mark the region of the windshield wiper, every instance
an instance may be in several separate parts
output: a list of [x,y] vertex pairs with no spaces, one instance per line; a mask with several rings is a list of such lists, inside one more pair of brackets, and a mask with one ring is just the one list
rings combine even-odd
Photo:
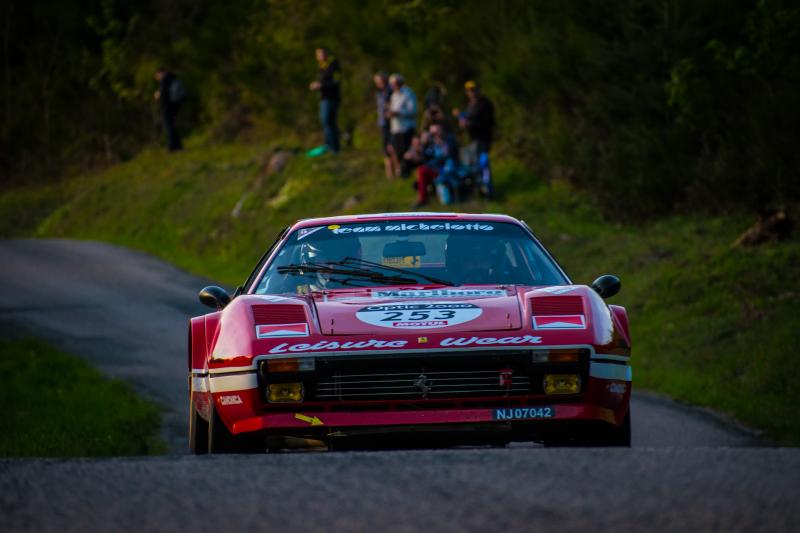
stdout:
[[[366,279],[352,278],[351,277],[345,278],[341,278],[332,276],[327,278],[326,282],[334,283],[338,283],[344,285],[349,285],[355,287],[369,287],[369,285],[364,285],[363,283],[371,281],[370,279]],[[316,277],[316,272],[312,271],[306,271],[302,272],[295,272],[295,274],[300,276],[314,278]]]
[[348,265],[353,264],[369,265],[370,266],[397,272],[408,275],[412,275],[431,282],[437,284],[448,286],[454,286],[455,284],[450,281],[441,279],[411,270],[395,267],[385,265],[358,258],[350,257],[348,256],[343,260],[334,264]]
[[[349,277],[366,279],[366,280],[390,284],[406,284],[415,282],[413,278],[398,276],[392,276],[367,269],[344,265],[342,262],[332,262],[328,263],[315,263],[291,264],[277,267],[277,272],[282,274],[289,273],[304,275],[311,273],[321,273],[347,276],[346,281]],[[341,279],[331,279],[331,281],[341,281]]]

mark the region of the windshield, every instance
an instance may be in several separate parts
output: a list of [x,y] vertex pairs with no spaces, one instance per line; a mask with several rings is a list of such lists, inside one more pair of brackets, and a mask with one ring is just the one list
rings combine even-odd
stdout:
[[398,222],[386,221],[320,226],[299,229],[291,234],[256,286],[256,294],[305,294],[311,291],[360,287],[408,285],[484,285],[517,284],[538,286],[568,283],[560,270],[534,240],[519,225],[486,221],[448,221],[424,219]]

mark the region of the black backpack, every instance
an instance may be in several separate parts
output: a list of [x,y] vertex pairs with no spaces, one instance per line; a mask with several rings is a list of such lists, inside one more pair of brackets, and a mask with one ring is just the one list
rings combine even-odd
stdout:
[[172,103],[179,103],[185,99],[186,95],[186,90],[185,86],[179,79],[175,78],[170,85],[169,90],[169,101]]

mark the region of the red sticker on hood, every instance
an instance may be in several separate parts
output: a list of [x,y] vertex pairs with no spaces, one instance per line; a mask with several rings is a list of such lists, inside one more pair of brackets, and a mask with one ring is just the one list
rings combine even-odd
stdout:
[[294,324],[258,325],[256,327],[256,337],[260,339],[269,338],[296,337],[305,337],[309,335],[307,323],[296,323]]
[[585,319],[584,315],[551,315],[547,316],[533,316],[533,325],[534,329],[541,330],[581,329],[585,329],[586,327]]

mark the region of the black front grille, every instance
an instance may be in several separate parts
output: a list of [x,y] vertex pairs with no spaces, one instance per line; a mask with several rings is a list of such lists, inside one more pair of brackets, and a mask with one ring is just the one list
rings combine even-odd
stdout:
[[508,377],[504,379],[501,370],[426,371],[423,367],[419,372],[371,373],[352,374],[337,372],[328,380],[316,382],[316,398],[320,400],[360,400],[383,399],[433,398],[488,396],[492,397],[514,394],[527,394],[531,392],[529,377],[525,375],[514,375],[508,372]]
[[537,363],[533,361],[533,352],[528,350],[511,350],[484,353],[458,352],[406,354],[399,356],[389,354],[354,357],[318,356],[316,360],[314,372],[282,373],[269,373],[266,361],[262,361],[259,374],[262,390],[268,382],[302,381],[304,386],[304,402],[334,402],[389,401],[412,402],[421,400],[430,401],[459,398],[474,398],[501,399],[508,396],[533,395],[543,394],[543,378],[545,373],[580,373],[584,384],[588,376],[588,350],[583,350],[579,363]]

